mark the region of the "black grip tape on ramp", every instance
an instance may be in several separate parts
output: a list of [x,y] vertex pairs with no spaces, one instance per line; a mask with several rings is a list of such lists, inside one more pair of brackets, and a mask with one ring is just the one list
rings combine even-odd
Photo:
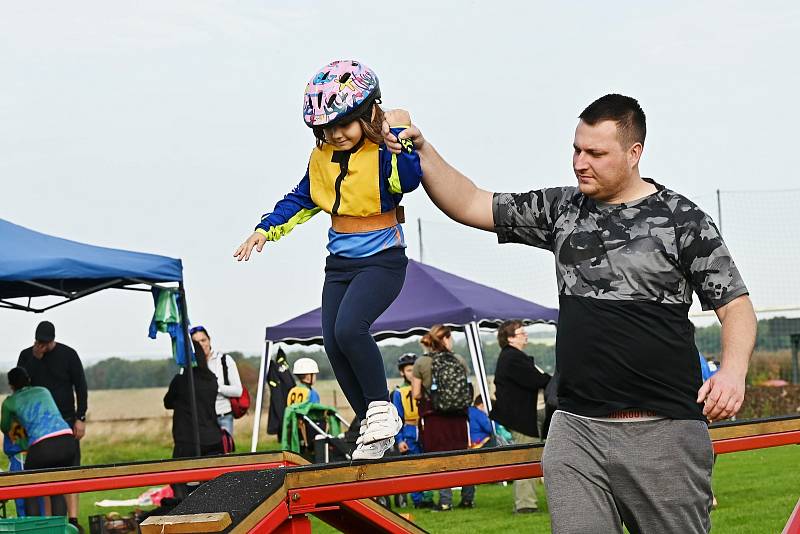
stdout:
[[227,473],[202,484],[183,501],[167,515],[183,515],[226,512],[230,515],[232,524],[222,532],[229,532],[268,498],[282,487],[285,481],[286,471],[283,467],[269,470],[257,471],[243,471]]

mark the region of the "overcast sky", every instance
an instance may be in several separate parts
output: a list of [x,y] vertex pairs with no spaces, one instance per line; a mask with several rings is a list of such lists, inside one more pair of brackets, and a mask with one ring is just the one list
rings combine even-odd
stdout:
[[[697,200],[716,217],[715,190],[766,190],[800,188],[795,166],[800,37],[800,4],[793,2],[347,2],[192,2],[6,2],[0,23],[0,217],[36,230],[93,244],[162,254],[183,259],[191,320],[208,326],[216,348],[260,351],[263,329],[319,305],[328,222],[323,213],[248,263],[236,264],[231,254],[267,210],[302,177],[314,138],[301,119],[302,92],[314,71],[334,58],[358,58],[378,72],[386,107],[407,107],[426,135],[450,161],[484,187],[501,192],[575,183],[571,168],[571,144],[578,113],[592,100],[611,91],[638,97],[648,117],[648,134],[641,172]],[[517,251],[526,261],[498,261],[492,235],[457,227],[437,211],[421,189],[405,198],[408,219],[422,218],[427,259],[443,268],[505,287],[552,307],[557,303],[550,258],[545,252]],[[45,314],[56,324],[58,339],[76,348],[85,358],[165,354],[169,343],[145,338],[153,306],[147,294],[107,291]],[[0,365],[13,364],[20,349],[30,345],[40,315],[0,310]],[[406,229],[410,257],[419,258],[415,223]]]

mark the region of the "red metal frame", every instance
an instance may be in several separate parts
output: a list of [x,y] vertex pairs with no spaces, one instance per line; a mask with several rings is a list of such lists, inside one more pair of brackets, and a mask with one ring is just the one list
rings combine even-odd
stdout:
[[794,444],[800,443],[800,431],[790,431],[780,433],[732,438],[714,442],[714,451],[718,454],[737,452],[748,450]]
[[383,529],[392,534],[407,534],[408,531],[397,524],[388,520],[388,519],[379,513],[373,510],[363,503],[358,501],[346,501],[341,503],[343,507],[348,508],[358,515],[367,518],[375,525]]
[[782,534],[800,534],[800,501],[799,499],[783,531],[782,530]]
[[252,534],[265,534],[275,532],[289,517],[288,504],[283,500],[278,506],[271,511],[249,531]]

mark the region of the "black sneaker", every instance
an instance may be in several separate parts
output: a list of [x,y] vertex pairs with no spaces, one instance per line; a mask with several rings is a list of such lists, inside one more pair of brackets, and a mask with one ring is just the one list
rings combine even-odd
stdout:
[[452,509],[452,505],[446,504],[437,504],[433,506],[431,510],[434,512],[440,512],[451,511]]
[[436,507],[436,505],[431,501],[421,501],[423,502],[416,503],[414,504],[414,508],[419,509],[432,509]]
[[457,507],[459,508],[470,509],[475,507],[474,501],[470,500],[462,500]]

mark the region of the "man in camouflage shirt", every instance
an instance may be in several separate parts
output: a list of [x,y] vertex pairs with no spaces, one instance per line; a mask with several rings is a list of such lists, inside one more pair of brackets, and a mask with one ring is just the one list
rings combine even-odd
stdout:
[[[423,168],[423,185],[435,204],[451,218],[464,224],[497,233],[499,243],[514,242],[546,249],[555,254],[560,307],[556,349],[559,410],[553,417],[542,461],[550,508],[552,529],[555,533],[622,532],[623,523],[631,533],[650,532],[706,533],[710,530],[712,450],[706,422],[732,417],[742,405],[748,363],[755,343],[756,320],[747,289],[713,221],[692,202],[651,179],[641,178],[638,167],[646,134],[645,116],[636,99],[619,95],[604,95],[581,113],[574,140],[573,168],[578,185],[521,193],[492,193],[481,189],[447,163],[414,126],[400,134],[413,140]],[[717,374],[703,383],[687,313],[696,292],[704,309],[714,309],[722,325],[722,366]],[[402,147],[384,127],[388,148],[394,152]]]

